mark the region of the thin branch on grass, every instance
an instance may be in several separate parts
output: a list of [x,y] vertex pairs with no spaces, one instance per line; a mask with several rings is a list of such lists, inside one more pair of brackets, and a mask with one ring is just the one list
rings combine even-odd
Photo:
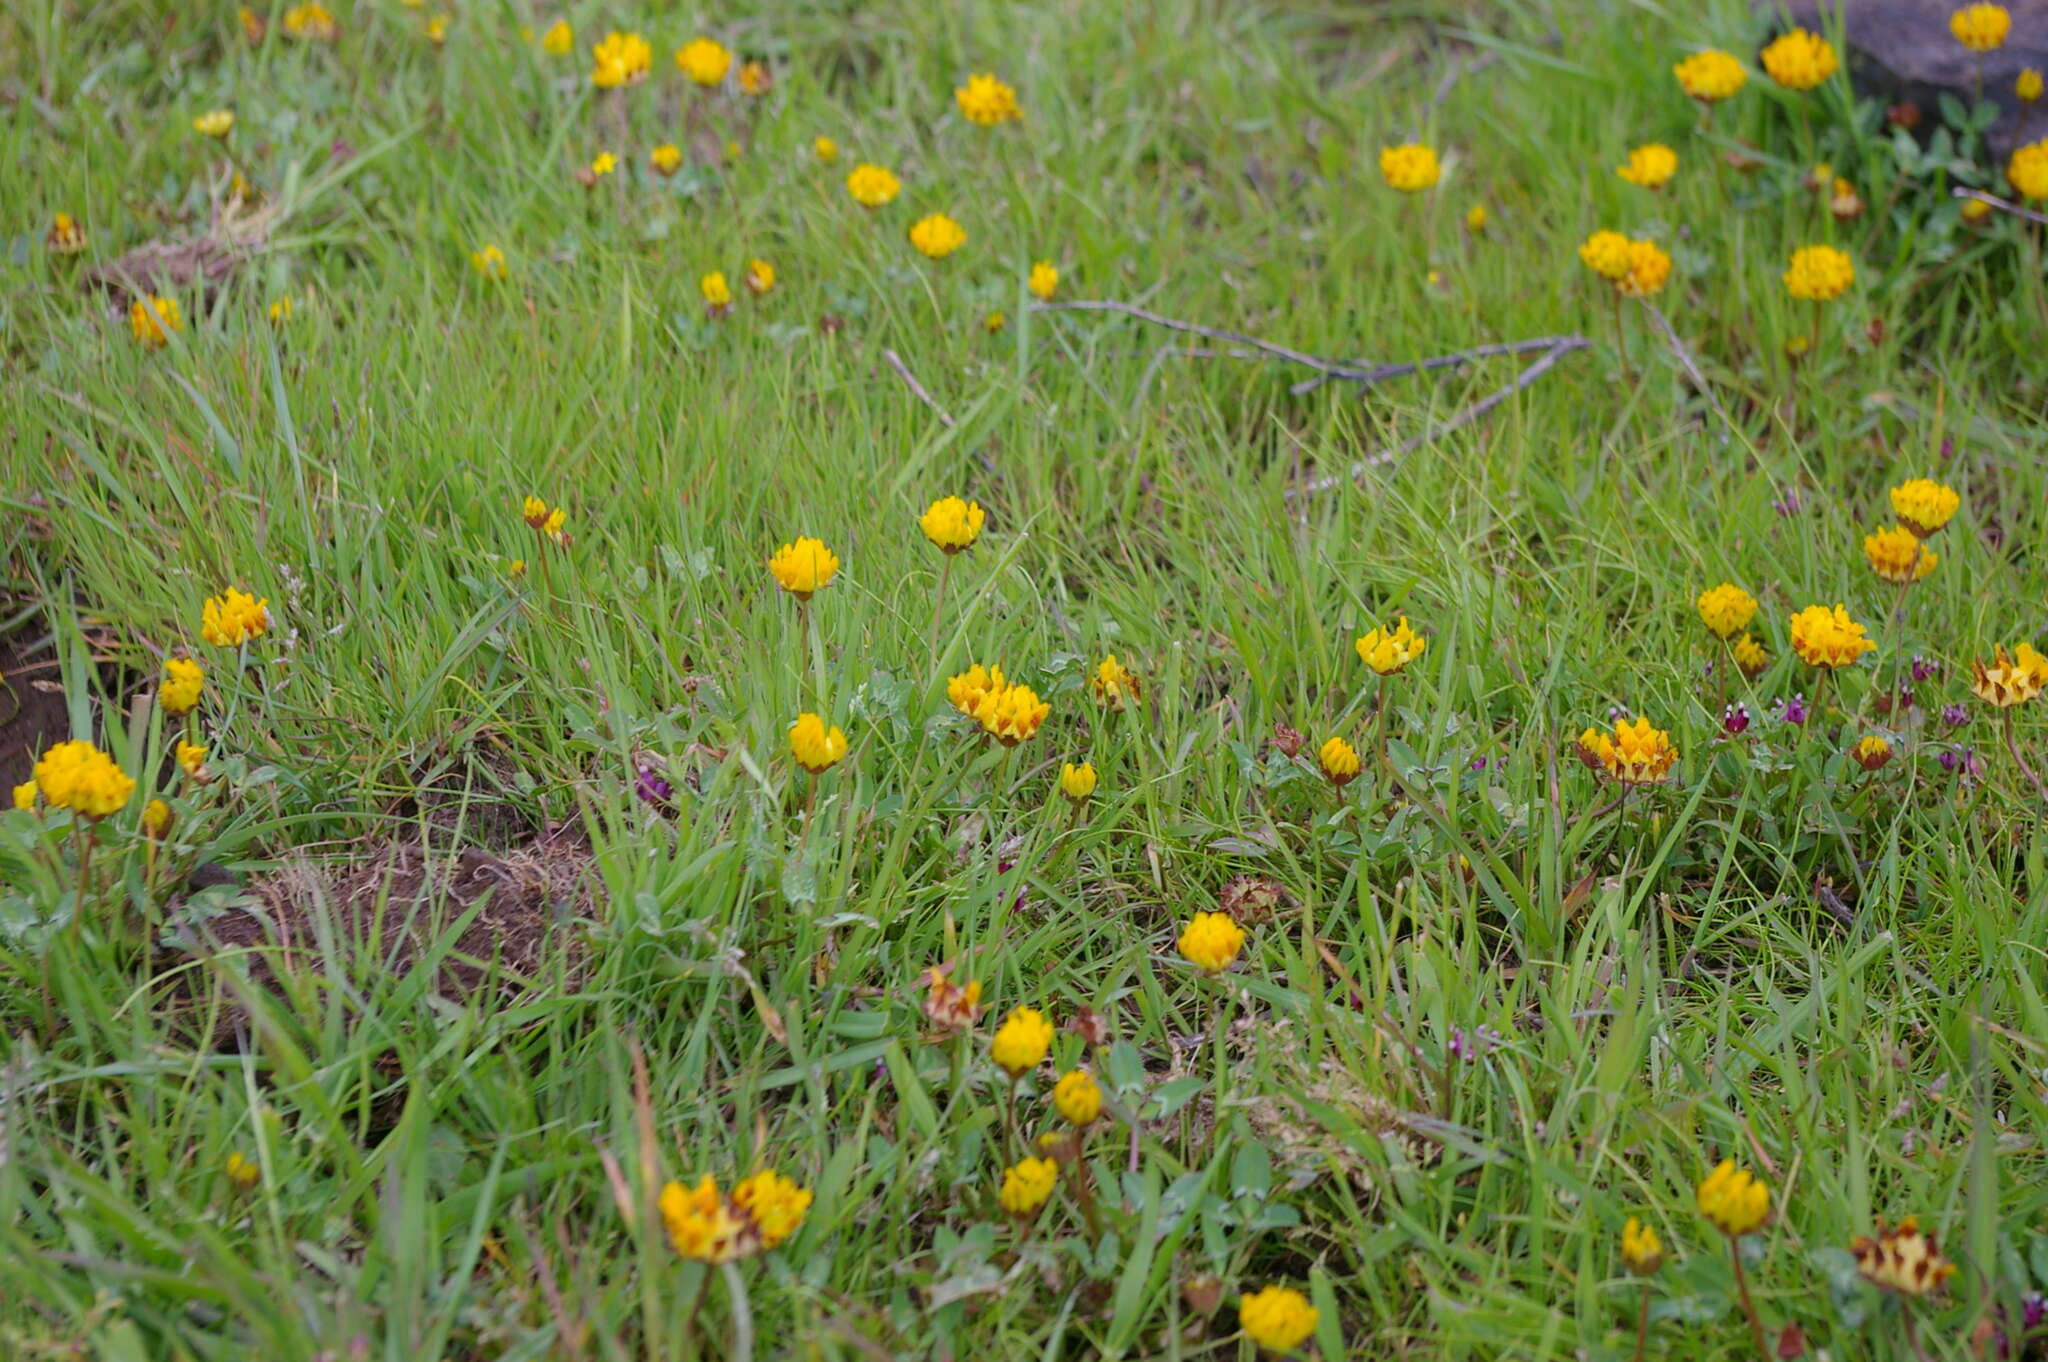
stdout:
[[909,369],[894,349],[884,348],[881,355],[909,388],[938,418],[943,426],[951,429],[955,424],[953,417],[936,401]]
[[1512,382],[1465,408],[1449,419],[1393,447],[1379,451],[1357,462],[1345,474],[1324,476],[1287,493],[1289,499],[1325,491],[1363,476],[1373,468],[1383,466],[1423,445],[1476,421],[1514,394],[1528,387],[1547,372],[1566,354],[1587,348],[1591,343],[1583,336],[1572,335],[1558,338],[1538,359],[1523,370]]
[[1030,305],[1033,312],[1059,311],[1108,312],[1129,316],[1165,328],[1202,336],[1218,342],[1251,348],[1307,367],[1329,376],[1367,382],[1371,371],[1313,355],[1252,336],[1168,317],[1141,307],[1115,300],[1078,300],[1069,302],[1035,303]]
[[[1561,335],[1553,335],[1506,342],[1491,343],[1452,353],[1410,362],[1381,364],[1363,367],[1357,376],[1348,379],[1364,386],[1394,378],[1458,367],[1483,358],[1548,351],[1576,337]],[[1296,395],[1306,394],[1333,380],[1335,375],[1300,381],[1289,390]]]
[[1981,191],[1961,186],[1952,188],[1952,197],[1964,199],[1971,199],[1984,203],[2002,211],[2039,224],[2048,224],[2048,216],[2036,211]]
[[1646,298],[1641,301],[1646,311],[1662,332],[1675,357],[1699,390],[1707,396],[1724,422],[1729,424],[1729,417],[1713,387],[1708,383],[1691,354],[1660,309]]

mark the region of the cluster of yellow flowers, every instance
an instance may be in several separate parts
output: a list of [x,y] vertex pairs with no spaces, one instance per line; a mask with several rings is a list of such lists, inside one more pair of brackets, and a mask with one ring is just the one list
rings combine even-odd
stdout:
[[1632,239],[1614,230],[1601,230],[1593,233],[1579,248],[1580,259],[1594,272],[1609,281],[1619,295],[1646,298],[1659,293],[1668,281],[1672,267],[1671,256],[1653,241],[1645,238]]
[[1650,143],[1633,148],[1629,154],[1628,161],[1616,170],[1618,177],[1629,183],[1654,190],[1662,188],[1677,173],[1678,157],[1673,149],[1661,143]]
[[1378,167],[1387,186],[1404,193],[1417,193],[1435,186],[1441,177],[1441,164],[1434,149],[1419,142],[1381,148]]
[[1022,112],[1013,88],[992,74],[976,74],[970,76],[966,85],[957,88],[955,92],[956,103],[963,116],[978,126],[991,127],[1022,118]]
[[270,624],[266,598],[258,598],[231,586],[221,596],[208,598],[203,604],[201,632],[207,642],[219,647],[238,647],[261,637],[268,631]]
[[1617,720],[1611,736],[1592,728],[1586,729],[1577,740],[1580,757],[1588,766],[1601,771],[1624,787],[1645,786],[1663,781],[1677,761],[1679,753],[1667,732],[1654,727],[1647,718],[1639,717],[1633,720]]
[[[35,764],[33,782],[25,798],[31,807],[37,794],[51,807],[69,810],[89,820],[103,819],[125,807],[135,790],[135,781],[106,753],[89,741],[76,740],[57,743],[45,751]],[[25,807],[23,789],[18,786],[15,792],[16,807]]]
[[1771,79],[1787,89],[1803,92],[1814,89],[1831,77],[1839,68],[1839,57],[1833,45],[1822,36],[1803,28],[1795,27],[1775,39],[1762,50],[1760,60]]
[[706,1173],[693,1188],[671,1181],[662,1188],[657,1206],[675,1253],[686,1259],[711,1264],[728,1263],[781,1245],[800,1227],[813,1202],[812,1192],[774,1170],[767,1168],[740,1181],[728,1196],[721,1193],[714,1178]]

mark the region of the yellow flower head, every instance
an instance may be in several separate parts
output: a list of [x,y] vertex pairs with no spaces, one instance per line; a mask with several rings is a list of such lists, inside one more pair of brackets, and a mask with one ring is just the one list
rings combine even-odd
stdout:
[[2038,68],[2028,67],[2022,69],[2015,79],[2014,90],[2016,97],[2024,103],[2030,104],[2040,99],[2044,88],[2043,74]]
[[224,1165],[224,1172],[231,1186],[238,1191],[252,1191],[261,1181],[261,1167],[256,1161],[246,1158],[237,1151],[229,1153]]
[[1942,529],[1960,508],[1960,495],[1953,489],[1927,478],[1915,478],[1889,490],[1890,502],[1902,525],[1920,538],[1928,538]]
[[1031,687],[1019,684],[1008,686],[988,694],[975,713],[984,730],[1006,747],[1015,746],[1033,737],[1049,713],[1050,705],[1040,699]]
[[198,704],[204,688],[204,670],[196,660],[185,657],[166,658],[158,694],[158,706],[168,717],[179,718],[189,714]]
[[1058,1178],[1058,1164],[1054,1159],[1028,1157],[1005,1170],[998,1198],[1004,1211],[1021,1219],[1035,1215],[1052,1194]]
[[978,505],[955,495],[934,500],[920,518],[920,528],[930,541],[948,555],[959,553],[972,545],[981,533],[985,520],[985,511]]
[[849,194],[864,207],[877,208],[892,202],[898,195],[901,185],[899,179],[885,167],[861,162],[850,172],[846,183]]
[[983,319],[983,327],[986,332],[992,335],[1000,332],[1005,328],[1007,319],[1003,311],[996,309],[989,312]]
[[267,610],[267,598],[257,598],[230,586],[221,597],[209,597],[203,603],[201,632],[207,642],[220,647],[236,647],[262,637],[268,630],[270,622]]
[[1791,643],[1795,654],[1808,665],[1836,668],[1852,665],[1865,653],[1874,650],[1876,645],[1868,637],[1864,626],[1852,620],[1842,606],[1838,604],[1833,607],[1814,605],[1799,611],[1790,620]]
[[1626,182],[1653,190],[1661,188],[1675,175],[1679,161],[1674,150],[1665,144],[1651,143],[1632,148],[1627,163],[1617,168],[1616,174]]
[[839,569],[840,561],[819,539],[803,537],[779,548],[769,561],[770,571],[780,586],[800,600],[807,600],[811,595],[829,585]]
[[1312,1335],[1318,1322],[1318,1312],[1301,1292],[1289,1287],[1271,1285],[1240,1298],[1237,1315],[1245,1334],[1263,1353],[1280,1357],[1293,1351]]
[[1318,751],[1318,761],[1322,774],[1336,786],[1342,787],[1357,777],[1361,769],[1360,757],[1354,747],[1341,736],[1332,736]]
[[236,117],[232,110],[224,109],[215,109],[203,113],[195,118],[192,125],[195,131],[204,136],[217,139],[225,139],[233,129]]
[[814,138],[813,147],[814,156],[819,163],[825,165],[835,164],[839,156],[839,148],[835,140],[828,136],[820,135]]
[[1621,1254],[1625,1266],[1634,1275],[1647,1276],[1655,1273],[1663,1261],[1663,1246],[1655,1231],[1632,1216],[1626,1221],[1621,1238]]
[[39,788],[34,779],[12,786],[12,806],[16,811],[33,812],[37,806],[39,795]]
[[1867,534],[1863,541],[1863,551],[1872,569],[1883,581],[1895,585],[1903,585],[1920,580],[1932,572],[1938,561],[1938,556],[1923,544],[1920,538],[1907,528],[1896,525]]
[[790,748],[797,762],[815,777],[835,765],[844,757],[848,741],[842,730],[835,726],[828,728],[820,716],[806,711],[800,715],[789,731]]
[[175,758],[180,768],[188,777],[201,784],[209,783],[211,776],[204,764],[209,751],[206,747],[180,739],[176,745]]
[[757,297],[765,295],[774,289],[777,277],[774,265],[764,259],[754,258],[749,261],[744,278],[744,282],[749,291]]
[[1067,763],[1063,764],[1059,782],[1061,791],[1064,796],[1077,804],[1089,798],[1096,789],[1098,781],[1097,773],[1091,762],[1085,762],[1078,765]]
[[1709,49],[1689,55],[1675,65],[1674,73],[1686,95],[1705,104],[1714,104],[1725,100],[1738,93],[1746,82],[1746,71],[1735,57],[1724,51]]
[[266,308],[266,315],[273,324],[282,326],[290,321],[295,311],[294,300],[287,294],[274,300]]
[[1980,700],[2001,709],[2014,707],[2034,699],[2048,684],[2048,661],[2027,642],[2021,642],[2010,656],[2002,644],[1997,647],[1991,664],[1973,659],[1973,678],[1969,687]]
[[141,820],[141,827],[146,837],[153,841],[161,842],[167,837],[175,821],[175,817],[169,805],[162,798],[152,799],[145,805]]
[[1699,1209],[1718,1230],[1734,1238],[1753,1232],[1764,1224],[1769,1215],[1770,1201],[1768,1188],[1748,1171],[1737,1169],[1732,1159],[1724,1159],[1698,1186],[1696,1199]]
[[1797,91],[1808,91],[1823,83],[1838,70],[1839,60],[1834,47],[1823,37],[1803,28],[1795,27],[1779,37],[1763,49],[1760,60],[1771,79],[1783,87]]
[[183,330],[182,312],[178,300],[172,296],[145,295],[131,302],[130,317],[131,331],[137,341],[150,348],[159,348],[167,344],[169,333]]
[[1007,687],[1000,667],[992,668],[976,663],[967,671],[953,676],[949,680],[947,689],[948,699],[960,713],[970,718],[976,718],[983,703],[991,695]]
[[963,986],[952,983],[944,970],[933,968],[924,975],[927,993],[922,1005],[927,1020],[942,1031],[957,1032],[969,1029],[976,1023],[982,1010],[980,1003],[981,987],[980,982],[971,980]]
[[566,20],[558,19],[542,34],[540,42],[543,51],[549,56],[561,56],[569,54],[574,49],[574,36],[572,27]]
[[1892,759],[1893,751],[1889,743],[1880,736],[1873,734],[1862,737],[1851,750],[1850,756],[1866,771],[1874,771],[1880,769]]
[[105,753],[88,741],[67,741],[48,748],[34,767],[34,783],[46,803],[55,808],[67,809],[90,819],[101,819],[123,809],[134,792],[135,782]]
[[1488,226],[1489,214],[1487,207],[1482,204],[1475,204],[1466,212],[1465,223],[1468,231],[1475,235],[1483,234]]
[[54,214],[51,226],[45,238],[46,249],[53,254],[70,256],[81,253],[87,245],[87,234],[82,225],[68,212],[60,211]]
[[1142,684],[1139,677],[1120,662],[1117,653],[1108,653],[1100,662],[1090,678],[1090,688],[1098,703],[1111,710],[1121,711],[1128,702],[1134,702],[1141,697]]
[[723,81],[733,61],[733,53],[727,48],[709,37],[698,37],[676,51],[673,57],[677,66],[693,83],[703,87],[715,86]]
[[506,256],[497,245],[486,243],[470,253],[470,261],[476,273],[488,280],[502,280],[507,277],[508,271]]
[[651,71],[652,47],[639,33],[613,30],[592,46],[593,64],[590,76],[592,84],[598,88],[611,89],[635,85],[645,80]]
[[437,14],[429,19],[425,29],[425,35],[430,43],[438,47],[444,44],[451,21],[450,17],[444,14]]
[[2043,139],[2020,147],[2013,152],[2008,162],[2007,177],[2016,194],[2027,200],[2048,199],[2048,139]]
[[919,252],[932,259],[943,259],[956,251],[966,241],[966,234],[957,221],[942,213],[935,213],[921,219],[910,228],[909,239]]
[[766,64],[757,60],[750,60],[742,65],[737,79],[742,94],[751,97],[757,97],[768,92],[773,87],[773,76]]
[[1617,282],[1627,277],[1633,265],[1630,239],[1621,233],[1609,230],[1601,230],[1593,233],[1578,249],[1582,262],[1602,277]]
[[1854,267],[1849,257],[1843,252],[1829,245],[1802,247],[1795,251],[1782,279],[1791,297],[1802,300],[1825,301],[1840,297],[1854,281]]
[[1062,1076],[1056,1083],[1053,1096],[1054,1104],[1063,1119],[1075,1126],[1086,1127],[1099,1118],[1102,1107],[1102,1095],[1099,1087],[1089,1072],[1077,1069]]
[[1768,651],[1749,634],[1745,633],[1734,644],[1733,657],[1737,667],[1745,677],[1753,680],[1766,669],[1769,659]]
[[663,143],[651,149],[649,153],[649,164],[656,172],[665,177],[671,177],[677,173],[683,162],[682,151],[673,143]]
[[774,1249],[791,1236],[801,1225],[813,1201],[813,1192],[772,1170],[763,1170],[744,1179],[734,1188],[731,1199],[734,1206],[752,1221],[763,1249]]
[[1624,785],[1637,786],[1661,782],[1674,766],[1679,754],[1667,731],[1655,728],[1647,718],[1639,717],[1633,720],[1617,720],[1611,736],[1590,728],[1578,739],[1581,751],[1590,756],[1607,775]]
[[1950,20],[1950,29],[1957,41],[1972,51],[1983,52],[1995,50],[2003,46],[2010,32],[2011,16],[2003,6],[1987,3],[1974,3],[1953,11]]
[[1406,616],[1402,616],[1395,629],[1377,628],[1356,640],[1355,649],[1360,659],[1380,676],[1395,675],[1424,654],[1428,640],[1413,631]]
[[1434,187],[1441,177],[1441,166],[1436,152],[1426,145],[1411,143],[1402,145],[1382,148],[1379,157],[1379,167],[1383,179],[1388,186],[1400,192],[1415,193]]
[[1013,88],[991,74],[971,75],[966,85],[956,88],[955,96],[960,112],[971,122],[983,128],[1022,118],[1022,113]]
[[693,1189],[673,1181],[666,1184],[659,1197],[659,1210],[675,1250],[683,1258],[713,1264],[729,1262],[752,1253],[758,1245],[758,1235],[750,1221],[738,1215],[719,1191],[713,1178],[707,1173]]
[[601,177],[611,174],[617,169],[618,157],[610,151],[601,151],[590,164],[589,171],[593,177]]
[[288,8],[281,19],[286,33],[292,39],[303,41],[334,42],[339,38],[339,27],[330,11],[321,3],[301,3]]
[[543,530],[550,516],[550,508],[542,499],[528,494],[522,501],[522,519],[531,527],[537,531]]
[[1009,1012],[991,1040],[991,1059],[1015,1079],[1035,1068],[1045,1060],[1054,1037],[1054,1025],[1036,1009],[1020,1006]]
[[1221,912],[1197,912],[1182,932],[1177,943],[1181,955],[1202,970],[1213,973],[1227,969],[1238,956],[1245,939],[1245,932],[1230,916]]
[[711,271],[700,278],[700,291],[708,306],[715,311],[722,311],[728,308],[732,301],[732,295],[725,277],[721,271]]
[[1027,282],[1027,289],[1035,297],[1042,301],[1049,301],[1055,296],[1060,276],[1059,271],[1051,262],[1042,260],[1034,263],[1030,270]]
[[1748,592],[1731,583],[1725,582],[1702,592],[1696,603],[1699,614],[1708,629],[1718,637],[1727,639],[1747,629],[1757,611],[1758,603]]
[[1625,296],[1650,297],[1662,291],[1668,280],[1672,267],[1672,259],[1659,245],[1647,239],[1634,239],[1629,242],[1629,271],[1615,282],[1617,290]]
[[1941,1293],[1957,1268],[1941,1255],[1933,1235],[1920,1231],[1915,1218],[1908,1215],[1898,1226],[1887,1229],[1880,1220],[1875,1237],[1860,1237],[1849,1246],[1861,1277],[1883,1291],[1906,1296],[1923,1297]]
[[260,44],[267,30],[267,21],[250,7],[245,5],[238,7],[237,17],[246,41],[252,44]]

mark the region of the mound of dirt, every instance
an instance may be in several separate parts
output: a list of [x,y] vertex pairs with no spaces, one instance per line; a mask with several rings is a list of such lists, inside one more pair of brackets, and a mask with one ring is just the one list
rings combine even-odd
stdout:
[[9,789],[31,778],[36,758],[44,748],[69,736],[69,721],[66,703],[49,651],[27,652],[33,642],[25,629],[12,637],[0,638],[0,785]]

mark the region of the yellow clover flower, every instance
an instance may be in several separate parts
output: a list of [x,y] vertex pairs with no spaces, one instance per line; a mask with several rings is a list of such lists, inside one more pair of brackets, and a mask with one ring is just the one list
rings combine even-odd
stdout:
[[1616,281],[1617,290],[1626,296],[1647,298],[1661,292],[1668,280],[1672,269],[1672,258],[1655,242],[1645,239],[1632,239],[1629,244],[1629,272]]
[[1008,1214],[1022,1219],[1035,1215],[1050,1197],[1058,1179],[1058,1163],[1052,1159],[1027,1157],[1005,1171],[999,1194],[1000,1205]]
[[1758,609],[1758,603],[1750,593],[1731,583],[1724,582],[1702,592],[1696,603],[1699,614],[1706,627],[1719,638],[1727,639],[1747,629]]
[[231,586],[222,596],[207,598],[203,603],[201,632],[207,642],[219,647],[237,647],[262,637],[268,630],[270,622],[267,610],[267,598],[258,598]]
[[828,165],[835,163],[839,156],[839,148],[835,140],[829,136],[819,135],[813,140],[813,153],[819,164]]
[[725,277],[721,271],[711,271],[700,278],[700,291],[708,306],[714,314],[721,314],[730,307],[732,295]]
[[1487,207],[1482,204],[1474,204],[1467,212],[1465,219],[1466,226],[1469,232],[1476,236],[1484,233],[1488,225],[1489,215]]
[[1043,702],[1029,686],[1017,684],[990,693],[979,706],[976,715],[984,730],[1006,747],[1013,747],[1033,737],[1049,713],[1049,703]]
[[1843,252],[1830,246],[1818,245],[1796,249],[1782,279],[1791,297],[1802,300],[1827,301],[1840,297],[1854,281],[1854,268],[1850,258]]
[[663,143],[652,148],[649,153],[649,164],[658,173],[664,177],[671,177],[677,173],[683,162],[683,156],[680,148],[673,143]]
[[1140,698],[1142,686],[1138,676],[1120,662],[1117,654],[1109,653],[1101,661],[1090,678],[1090,687],[1099,705],[1114,711],[1121,711],[1128,701],[1135,701]]
[[1354,747],[1341,736],[1332,736],[1318,751],[1318,761],[1321,771],[1332,784],[1341,788],[1356,778],[1361,770],[1360,758]]
[[691,1189],[671,1180],[659,1195],[658,1208],[676,1253],[687,1259],[712,1264],[725,1263],[747,1255],[755,1248],[756,1236],[749,1221],[736,1213],[728,1201],[721,1195],[714,1179],[708,1173]]
[[1379,157],[1379,167],[1383,180],[1390,187],[1403,193],[1417,193],[1432,187],[1440,181],[1441,167],[1436,151],[1423,144],[1411,143],[1382,148]]
[[46,249],[53,254],[68,256],[83,252],[87,243],[87,234],[83,226],[68,212],[60,211],[54,214],[51,226],[45,238]]
[[1091,762],[1084,762],[1078,765],[1071,763],[1063,764],[1059,782],[1062,794],[1068,799],[1078,804],[1088,799],[1096,789],[1098,781],[1097,773]]
[[1863,550],[1868,563],[1881,580],[1894,585],[1905,585],[1923,579],[1932,572],[1938,561],[1938,556],[1923,544],[1920,538],[1904,526],[1897,525],[1871,532],[1863,540]]
[[1745,633],[1733,645],[1733,658],[1737,667],[1746,678],[1753,680],[1767,668],[1769,657],[1767,650],[1751,636]]
[[236,120],[236,114],[230,109],[215,109],[200,114],[193,122],[193,129],[203,136],[223,140],[231,133]]
[[171,296],[145,295],[131,302],[130,317],[131,332],[146,348],[160,348],[167,344],[169,333],[184,330],[181,308],[177,298]]
[[224,1164],[224,1172],[231,1186],[237,1190],[245,1192],[252,1190],[260,1183],[262,1174],[259,1163],[244,1156],[237,1151],[230,1152]]
[[1753,1232],[1764,1224],[1769,1214],[1770,1200],[1768,1187],[1746,1170],[1738,1170],[1732,1159],[1724,1159],[1698,1186],[1696,1199],[1699,1209],[1716,1228],[1730,1237],[1738,1237]]
[[1862,737],[1853,747],[1849,755],[1865,770],[1874,772],[1889,763],[1894,753],[1889,742],[1879,735],[1872,734]]
[[286,35],[295,40],[332,43],[338,39],[339,27],[330,11],[323,4],[311,2],[293,5],[281,16]]
[[2027,200],[2048,199],[2048,138],[2017,148],[2008,160],[2007,177],[2016,194]]
[[771,1169],[753,1174],[736,1185],[731,1196],[732,1204],[752,1221],[762,1248],[773,1249],[785,1241],[799,1228],[813,1201],[813,1192]]
[[1792,646],[1796,655],[1810,666],[1836,668],[1852,665],[1865,653],[1874,650],[1876,645],[1868,637],[1864,626],[1852,620],[1841,605],[1832,606],[1811,605],[1793,616],[1789,622]]
[[990,73],[970,75],[967,85],[955,89],[956,103],[961,112],[970,122],[983,127],[993,127],[1005,122],[1021,119],[1022,113],[1013,88]]
[[574,49],[574,36],[572,26],[564,19],[557,19],[542,35],[540,42],[543,52],[550,56],[561,56],[569,54]]
[[674,55],[676,66],[695,84],[702,87],[712,87],[722,82],[731,66],[734,56],[729,49],[711,38],[700,36],[677,50]]
[[1661,188],[1675,176],[1679,161],[1674,150],[1665,144],[1651,143],[1632,148],[1627,163],[1617,168],[1616,175],[1626,182],[1653,190]]
[[1054,1026],[1040,1011],[1021,1005],[1009,1012],[991,1040],[991,1059],[1014,1079],[1035,1068],[1045,1060],[1054,1037]]
[[1834,46],[1823,37],[1803,28],[1795,27],[1779,37],[1763,49],[1760,60],[1771,79],[1785,88],[1800,92],[1812,90],[1833,75],[1840,64]]
[[822,718],[814,713],[806,712],[799,715],[788,734],[791,751],[797,763],[814,776],[820,775],[843,759],[847,748],[847,738],[838,726],[827,727]]
[[1098,1119],[1102,1109],[1102,1093],[1089,1071],[1077,1069],[1062,1076],[1055,1085],[1053,1097],[1055,1107],[1063,1119],[1076,1127],[1086,1127]]
[[2042,96],[2044,85],[2042,72],[2038,68],[2028,67],[2022,69],[2014,80],[2014,95],[2024,103],[2030,104],[2039,100]]
[[777,276],[774,264],[763,259],[754,258],[749,261],[743,280],[750,293],[757,297],[764,296],[775,288]]
[[652,47],[639,33],[614,30],[592,46],[593,64],[590,79],[596,88],[609,89],[628,87],[643,82],[651,71]]
[[1889,500],[1901,524],[1918,537],[1925,539],[1940,531],[1960,508],[1960,495],[1953,489],[1927,478],[1915,478],[1889,490]]
[[840,561],[819,539],[802,537],[780,547],[769,561],[770,571],[780,586],[799,600],[808,600],[811,595],[829,585],[839,569]]
[[1625,786],[1641,786],[1661,782],[1674,766],[1679,754],[1667,731],[1655,728],[1645,716],[1631,720],[1617,720],[1611,736],[1590,728],[1579,737],[1578,746],[1608,775]]
[[1950,20],[1951,33],[1960,44],[1974,52],[1993,51],[2003,46],[2011,30],[2011,16],[2003,6],[1989,3],[1974,3],[1953,11]]
[[942,213],[933,213],[921,219],[910,228],[909,240],[919,252],[934,260],[945,258],[956,251],[965,243],[966,234],[957,221]]
[[1630,1216],[1625,1225],[1621,1238],[1621,1254],[1624,1264],[1632,1275],[1647,1276],[1655,1273],[1663,1261],[1663,1246],[1654,1229],[1640,1223],[1636,1217]]
[[59,743],[46,750],[34,767],[34,784],[46,803],[95,820],[109,816],[127,805],[136,784],[110,757],[89,741],[76,740]]
[[172,718],[181,718],[197,707],[204,689],[204,669],[196,660],[185,657],[172,657],[166,659],[158,692],[158,705],[165,715]]
[[494,281],[506,279],[508,272],[506,256],[497,245],[486,243],[471,253],[470,258],[474,270],[485,279]]
[[1301,1292],[1289,1287],[1270,1285],[1260,1290],[1243,1296],[1238,1304],[1238,1318],[1246,1336],[1266,1355],[1282,1356],[1295,1350],[1312,1335],[1318,1322],[1318,1312]]
[[767,93],[773,86],[772,74],[766,64],[757,60],[749,60],[742,65],[738,77],[738,85],[742,94],[751,97],[757,97]]
[[1689,55],[1675,65],[1674,73],[1686,95],[1704,104],[1711,105],[1733,97],[1746,84],[1746,71],[1734,56],[1724,51],[1709,49]]
[[1428,639],[1415,633],[1406,616],[1401,616],[1395,629],[1377,628],[1356,640],[1355,649],[1360,659],[1376,673],[1385,676],[1396,674],[1424,654]]
[[611,174],[617,169],[618,157],[610,151],[602,151],[594,158],[589,167],[590,174],[594,177],[603,177]]
[[857,202],[867,208],[878,208],[892,202],[900,192],[901,182],[889,169],[877,165],[861,162],[850,172],[846,183],[849,194]]
[[1050,262],[1042,260],[1034,263],[1030,270],[1027,282],[1027,289],[1035,297],[1042,301],[1049,301],[1055,296],[1060,276],[1059,270]]
[[926,537],[947,555],[957,554],[972,546],[981,532],[985,521],[985,512],[977,502],[970,502],[958,496],[947,496],[933,501],[920,518],[919,524]]
[[181,739],[177,743],[175,749],[175,759],[180,768],[188,777],[201,784],[208,783],[211,777],[205,765],[209,748]]
[[2048,661],[2027,642],[2021,642],[2010,656],[2002,644],[1996,647],[1993,661],[1989,664],[1973,659],[1973,677],[1969,688],[1981,701],[2003,710],[2031,701],[2048,685]]
[[975,663],[965,672],[955,675],[949,679],[947,689],[948,699],[960,713],[970,718],[976,718],[983,703],[992,694],[1005,689],[1007,684],[999,667],[992,668]]
[[1957,1267],[1940,1253],[1934,1237],[1918,1229],[1916,1218],[1908,1215],[1898,1226],[1888,1229],[1879,1221],[1876,1236],[1860,1237],[1849,1246],[1862,1278],[1887,1293],[1919,1298],[1937,1294],[1943,1291]]
[[141,819],[141,828],[145,836],[153,841],[160,842],[166,838],[174,825],[175,817],[168,803],[159,798],[153,798],[145,805]]
[[1181,955],[1202,970],[1213,973],[1226,969],[1235,961],[1245,940],[1245,932],[1231,917],[1221,912],[1197,912],[1180,935],[1177,945]]
[[1633,264],[1629,238],[1618,231],[1602,230],[1593,233],[1578,249],[1582,261],[1597,274],[1611,281],[1620,281],[1628,275]]
[[36,809],[39,796],[39,788],[34,779],[12,786],[12,807],[18,811],[31,812]]

